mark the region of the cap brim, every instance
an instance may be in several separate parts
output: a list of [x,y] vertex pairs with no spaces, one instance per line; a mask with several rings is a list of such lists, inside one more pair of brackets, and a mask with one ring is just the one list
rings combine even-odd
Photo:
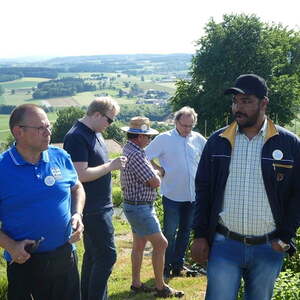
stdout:
[[147,129],[149,130],[134,129],[127,126],[123,127],[121,127],[121,131],[122,130],[126,132],[135,134],[152,135],[156,135],[160,133],[156,130],[151,128]]
[[231,94],[237,95],[235,94],[246,94],[246,92],[240,89],[235,87],[232,87],[224,91],[225,96],[226,95]]

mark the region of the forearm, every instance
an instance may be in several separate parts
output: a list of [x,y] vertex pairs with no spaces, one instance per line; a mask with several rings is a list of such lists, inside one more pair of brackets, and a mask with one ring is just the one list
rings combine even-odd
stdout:
[[72,202],[72,214],[76,213],[82,214],[83,209],[85,204],[85,193],[82,185],[79,181],[71,190]]
[[94,167],[88,167],[84,169],[82,168],[78,168],[76,167],[76,163],[73,164],[75,165],[79,178],[79,180],[82,182],[88,182],[96,180],[101,177],[107,174],[112,171],[111,164],[110,162],[105,163],[105,164]]
[[151,163],[154,169],[159,171],[160,174],[158,174],[162,177],[164,176],[165,172],[164,168],[163,168],[159,165],[157,163],[156,164],[154,160],[151,160]]
[[9,252],[11,252],[11,248],[12,250],[16,245],[16,241],[12,239],[2,231],[0,229],[0,247],[3,248]]

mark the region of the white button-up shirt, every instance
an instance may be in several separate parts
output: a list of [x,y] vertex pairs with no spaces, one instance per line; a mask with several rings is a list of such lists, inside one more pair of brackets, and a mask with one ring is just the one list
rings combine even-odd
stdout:
[[225,189],[223,207],[223,211],[220,213],[221,221],[229,230],[245,235],[253,235],[260,236],[275,230],[275,224],[271,209],[266,192],[263,180],[261,168],[261,153],[264,142],[264,138],[267,126],[267,119],[260,131],[256,136],[249,140],[247,136],[237,131],[229,169],[229,174]]
[[206,140],[202,135],[197,132],[192,131],[190,135],[186,137],[181,136],[176,129],[175,129],[159,134],[145,149],[147,157],[151,160],[158,158],[160,165],[164,168],[165,172],[161,185],[161,194],[173,201],[184,202],[186,201],[191,202],[195,201],[195,177],[198,165]]

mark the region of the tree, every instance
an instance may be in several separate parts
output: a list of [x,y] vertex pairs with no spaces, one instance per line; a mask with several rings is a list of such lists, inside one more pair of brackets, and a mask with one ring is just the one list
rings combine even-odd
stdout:
[[119,128],[123,125],[121,122],[117,121],[117,122],[112,123],[106,130],[103,134],[104,139],[112,139],[116,141],[121,144],[124,144],[125,140],[125,133]]
[[189,105],[195,108],[199,115],[198,128],[203,132],[205,126],[209,132],[225,125],[231,118],[231,97],[223,95],[224,90],[233,85],[234,81],[240,74],[255,73],[266,79],[270,90],[269,95],[270,101],[268,115],[282,125],[290,123],[297,115],[300,98],[300,32],[289,29],[281,25],[263,23],[256,15],[240,15],[224,15],[222,22],[218,23],[211,19],[205,27],[205,35],[197,41],[197,48],[196,53],[192,59],[191,74],[191,80],[182,80],[177,83],[177,89],[172,101],[173,110],[176,110],[185,105]]
[[58,118],[57,118],[55,123],[54,124],[52,134],[52,139],[51,139],[53,143],[58,143],[63,142],[64,136],[76,121],[78,119],[82,117],[86,113],[81,108],[75,107],[69,107],[59,110],[57,113]]

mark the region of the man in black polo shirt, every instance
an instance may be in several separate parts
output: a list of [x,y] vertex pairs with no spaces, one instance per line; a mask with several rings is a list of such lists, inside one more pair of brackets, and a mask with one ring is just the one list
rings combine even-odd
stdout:
[[107,149],[101,134],[114,120],[119,111],[119,106],[116,101],[108,97],[102,98],[96,98],[88,107],[86,116],[76,122],[66,135],[64,142],[64,149],[70,153],[72,159],[80,180],[83,184],[86,194],[86,202],[83,214],[83,222],[85,227],[84,234],[84,243],[85,251],[83,259],[82,272],[82,276],[82,300],[102,300],[107,299],[107,282],[116,259],[116,252],[114,240],[114,229],[112,223],[113,208],[111,190],[111,171],[121,169],[126,163],[126,157],[119,157],[109,161]]

